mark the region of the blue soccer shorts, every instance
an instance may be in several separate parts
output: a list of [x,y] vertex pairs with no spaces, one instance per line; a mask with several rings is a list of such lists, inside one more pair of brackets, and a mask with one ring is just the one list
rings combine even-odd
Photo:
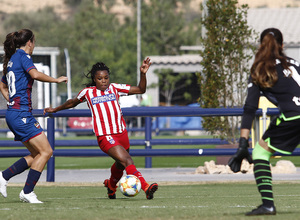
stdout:
[[31,112],[7,110],[6,115],[6,121],[9,128],[14,134],[15,136],[15,141],[20,141],[25,142],[29,141],[32,138],[40,134],[43,130],[40,125],[38,121],[34,118]]

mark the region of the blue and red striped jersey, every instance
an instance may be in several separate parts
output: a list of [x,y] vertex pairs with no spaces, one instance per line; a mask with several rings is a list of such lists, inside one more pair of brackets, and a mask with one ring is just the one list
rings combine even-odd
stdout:
[[9,98],[8,109],[12,110],[23,111],[32,111],[32,102],[31,98],[32,88],[34,81],[28,72],[32,69],[36,68],[33,63],[31,56],[21,49],[18,49],[15,54],[14,53],[8,63],[7,70],[7,74],[2,77],[2,82],[8,85],[9,91]]

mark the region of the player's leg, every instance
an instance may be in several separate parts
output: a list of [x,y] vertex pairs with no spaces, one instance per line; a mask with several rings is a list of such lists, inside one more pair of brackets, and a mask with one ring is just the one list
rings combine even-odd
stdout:
[[[116,197],[115,193],[117,188],[117,185],[116,185],[123,175],[123,172],[125,168],[124,166],[116,161],[111,167],[111,174],[109,179],[105,179],[103,183],[104,185],[107,189],[108,198],[111,199],[115,199]],[[105,136],[98,136],[97,138],[98,144],[100,148],[104,153],[108,154],[108,150],[113,147],[117,145],[121,145],[118,142],[118,136],[121,136],[119,135],[107,135]],[[128,146],[129,144],[129,139],[128,141]]]
[[[6,116],[6,120],[7,124],[10,129],[14,134],[16,141],[25,141],[39,134],[44,130],[39,126],[35,126],[39,124],[35,119],[30,113],[26,112],[21,112],[7,111]],[[20,159],[1,173],[0,174],[0,190],[1,194],[5,197],[7,196],[6,187],[9,180],[14,176],[21,173],[30,167],[33,160],[32,154],[24,157]],[[24,118],[26,119],[26,123],[24,123]]]
[[133,175],[137,176],[140,180],[143,191],[145,191],[147,199],[153,199],[153,195],[154,193],[158,188],[158,184],[156,183],[149,185],[144,178],[141,173],[137,170],[131,157],[128,151],[130,149],[125,150],[125,148],[119,145],[118,145],[109,149],[107,153],[116,161],[122,165],[125,169],[127,174],[129,175]]
[[115,162],[111,167],[111,172],[110,183],[112,187],[116,187],[117,184],[122,177],[123,176],[123,172],[125,168],[125,167],[120,164],[121,163]]
[[254,166],[254,174],[259,193],[260,193],[262,201],[262,205],[248,213],[245,214],[248,215],[275,215],[276,213],[276,209],[274,205],[272,185],[272,177],[270,165],[270,157],[274,154],[271,152],[266,150],[265,148],[267,148],[267,144],[262,140],[258,143],[257,143],[252,153],[253,160]]
[[48,160],[49,160],[53,153],[53,151],[44,132],[32,138],[27,142],[23,142],[23,143],[27,148],[30,152],[33,159],[31,163],[31,168],[29,171],[25,185],[23,189],[20,194],[20,199],[25,202],[34,203],[42,203],[42,202],[38,200],[34,192],[34,188],[39,179],[44,168]]
[[0,193],[1,193],[3,197],[7,197],[7,192],[6,187],[9,180],[14,176],[19,174],[23,172],[29,168],[29,166],[26,159],[28,158],[28,160],[32,159],[32,157],[31,156],[27,156],[22,158],[17,161],[12,165],[5,170],[1,172],[0,173]]
[[117,188],[117,184],[119,180],[120,180],[123,175],[123,172],[125,168],[120,164],[117,162],[115,162],[111,167],[111,175],[109,179],[104,180],[104,186],[107,187],[107,192],[109,199],[115,199],[116,197],[115,193]]

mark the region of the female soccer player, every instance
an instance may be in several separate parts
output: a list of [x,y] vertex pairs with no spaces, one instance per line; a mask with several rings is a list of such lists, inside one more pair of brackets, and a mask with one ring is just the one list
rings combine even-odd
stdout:
[[7,193],[6,188],[8,180],[14,176],[24,171],[30,167],[30,170],[24,187],[19,196],[22,201],[30,203],[42,203],[37,197],[33,190],[40,177],[46,163],[52,155],[52,149],[44,132],[37,120],[33,116],[31,112],[32,109],[31,98],[32,87],[34,80],[45,82],[56,83],[67,82],[67,77],[62,76],[57,79],[51,77],[37,70],[33,63],[31,56],[35,46],[35,38],[33,32],[27,29],[22,30],[8,34],[4,42],[4,50],[5,52],[3,66],[3,76],[0,85],[0,90],[4,97],[8,102],[8,108],[6,114],[6,121],[8,126],[15,136],[15,141],[21,141],[27,148],[30,152],[30,154],[19,160],[2,172],[0,172],[0,193],[7,198]]
[[[228,164],[234,172],[240,171],[241,162],[245,158],[254,163],[254,174],[258,190],[261,194],[262,204],[245,215],[275,215],[276,211],[273,199],[272,178],[270,167],[270,158],[275,152],[279,152],[283,154],[291,154],[300,141],[300,70],[299,63],[293,59],[286,56],[283,51],[283,37],[281,31],[275,28],[268,28],[261,33],[260,40],[260,46],[255,56],[254,62],[251,68],[251,72],[248,87],[248,93],[244,107],[244,111],[241,126],[239,147],[235,155],[230,159]],[[269,100],[279,108],[281,114],[273,120],[268,128],[253,150],[251,159],[247,148],[249,147],[248,140],[253,119],[254,119],[261,93],[265,95]]]
[[143,94],[146,90],[146,74],[151,64],[150,59],[146,58],[140,68],[140,81],[138,86],[132,86],[125,84],[110,83],[109,75],[110,73],[109,69],[104,63],[100,62],[94,64],[92,68],[86,76],[90,77],[91,81],[76,97],[67,101],[63,104],[55,108],[45,108],[43,113],[54,113],[61,110],[75,107],[81,102],[86,101],[91,111],[93,119],[93,127],[100,149],[114,159],[115,161],[111,168],[111,174],[110,179],[106,179],[103,186],[107,187],[108,192],[108,196],[111,200],[116,198],[115,192],[117,187],[116,185],[123,175],[124,168],[128,175],[131,174],[136,176],[140,179],[142,187],[146,194],[146,199],[153,199],[153,194],[158,188],[158,183],[153,183],[150,185],[146,182],[141,173],[137,170],[129,153],[129,141],[125,123],[119,103],[119,97],[123,95]]

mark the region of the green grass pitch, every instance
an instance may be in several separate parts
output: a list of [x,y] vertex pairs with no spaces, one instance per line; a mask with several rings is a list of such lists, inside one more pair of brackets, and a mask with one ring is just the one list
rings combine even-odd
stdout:
[[41,204],[31,204],[23,203],[19,201],[18,195],[22,188],[22,185],[18,185],[8,186],[8,197],[4,198],[0,197],[0,214],[1,220],[29,219],[33,220],[37,219],[50,220],[58,219],[62,220],[73,219],[79,220],[84,219],[88,220],[107,219],[113,220],[136,219],[148,220],[159,219],[206,219],[221,220],[244,219],[298,219],[300,212],[300,182],[282,182],[274,183],[274,187],[275,202],[278,214],[274,216],[250,217],[244,216],[244,213],[250,211],[261,203],[255,184],[246,182],[235,183],[186,184],[176,185],[174,182],[173,185],[164,184],[160,185],[153,200],[146,200],[144,192],[141,191],[136,197],[130,198],[125,197],[117,190],[117,200],[109,200],[106,196],[106,189],[101,184],[97,185],[81,185],[42,184],[37,186],[35,191],[39,199],[45,203]]

